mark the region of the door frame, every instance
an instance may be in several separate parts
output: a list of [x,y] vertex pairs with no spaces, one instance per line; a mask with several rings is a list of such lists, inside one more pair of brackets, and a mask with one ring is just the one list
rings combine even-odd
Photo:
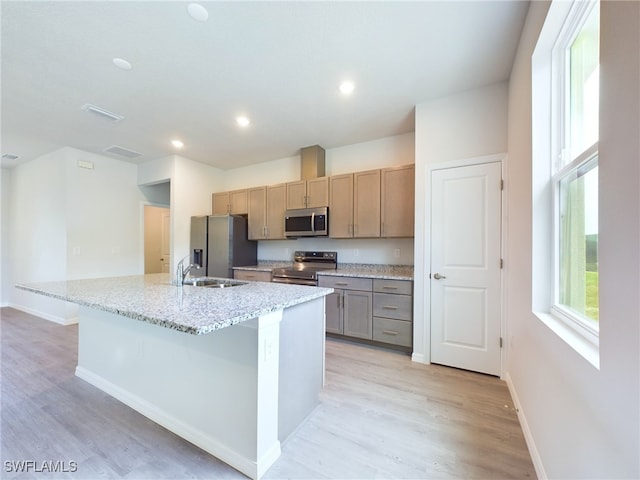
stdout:
[[[501,167],[501,178],[504,179],[507,160],[507,153],[501,153],[484,156],[474,157],[431,164],[426,167],[424,182],[426,187],[425,202],[425,224],[423,270],[425,277],[423,286],[424,309],[423,346],[426,363],[431,363],[431,279],[427,277],[431,271],[431,210],[432,206],[431,193],[432,171],[500,162]],[[506,317],[506,291],[505,274],[506,262],[505,257],[507,208],[506,199],[506,186],[503,185],[501,200],[500,237],[501,244],[500,251],[504,264],[500,274],[500,334],[503,341],[501,351],[500,379],[504,379],[506,361],[508,357],[508,341]]]
[[140,250],[141,254],[140,263],[140,270],[144,275],[145,269],[145,206],[165,208],[169,210],[171,220],[170,229],[170,236],[169,240],[170,244],[170,252],[173,245],[173,218],[171,206],[166,204],[147,200],[143,200],[139,202],[140,225]]

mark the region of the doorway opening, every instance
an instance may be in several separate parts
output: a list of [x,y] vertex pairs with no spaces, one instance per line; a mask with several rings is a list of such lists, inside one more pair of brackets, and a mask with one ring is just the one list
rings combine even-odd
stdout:
[[166,207],[147,205],[144,206],[144,274],[159,273],[169,273],[171,264],[170,233],[170,209]]

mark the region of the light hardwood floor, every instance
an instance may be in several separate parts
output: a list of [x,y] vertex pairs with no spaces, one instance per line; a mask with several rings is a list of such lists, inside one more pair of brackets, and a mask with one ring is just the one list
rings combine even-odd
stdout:
[[[404,354],[333,340],[327,340],[326,381],[320,404],[283,447],[282,455],[263,478],[316,479],[428,479],[443,478],[468,479],[535,478],[535,473],[512,402],[505,384],[497,378],[435,365],[415,364]],[[110,478],[143,479],[178,478],[214,479],[247,477],[156,424],[99,390],[74,376],[77,352],[77,326],[61,326],[10,308],[2,308],[1,313],[2,384],[1,393],[2,478],[64,478],[87,479]],[[19,475],[8,471],[7,463],[21,460],[78,462],[76,473]]]

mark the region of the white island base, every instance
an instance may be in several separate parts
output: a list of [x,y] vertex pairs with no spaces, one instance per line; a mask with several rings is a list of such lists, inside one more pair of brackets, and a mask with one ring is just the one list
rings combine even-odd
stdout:
[[194,335],[86,307],[79,307],[79,351],[76,375],[121,401],[154,421],[225,462],[251,478],[259,479],[280,456],[281,444],[317,405],[324,378],[324,297],[322,297],[202,335]]

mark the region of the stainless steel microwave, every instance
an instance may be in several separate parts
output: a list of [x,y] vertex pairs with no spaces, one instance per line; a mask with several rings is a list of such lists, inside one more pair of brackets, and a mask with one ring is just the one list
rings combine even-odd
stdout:
[[285,236],[294,238],[308,236],[328,236],[328,207],[320,207],[318,208],[299,209],[287,210],[285,213]]

